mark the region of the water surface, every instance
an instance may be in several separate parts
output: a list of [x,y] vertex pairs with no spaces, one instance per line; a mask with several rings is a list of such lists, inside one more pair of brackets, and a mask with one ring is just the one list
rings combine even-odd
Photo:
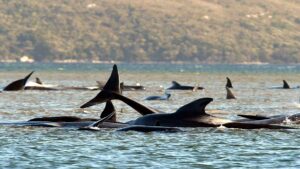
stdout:
[[[1,168],[159,168],[271,168],[299,168],[300,131],[296,130],[247,130],[216,128],[187,128],[183,133],[156,133],[116,132],[111,129],[104,129],[99,132],[92,132],[51,128],[21,127],[8,127],[0,126],[0,151],[2,156],[0,163]],[[174,112],[181,106],[201,97],[211,97],[215,99],[207,108],[207,112],[220,116],[235,119],[237,114],[253,114],[270,115],[299,113],[300,106],[299,102],[300,90],[284,90],[268,89],[273,86],[281,86],[283,78],[287,80],[291,86],[300,85],[300,65],[199,65],[189,64],[181,65],[159,64],[119,64],[120,80],[128,84],[140,83],[146,87],[146,91],[127,92],[123,94],[146,105],[168,112]],[[74,115],[82,117],[98,117],[104,106],[99,105],[83,110],[78,107],[95,96],[99,91],[20,91],[18,92],[5,92],[0,94],[0,121],[19,121],[42,116]],[[0,64],[0,87],[4,87],[7,83],[24,76],[32,70],[36,71],[31,79],[37,76],[45,83],[73,86],[92,86],[96,84],[96,80],[106,81],[110,73],[112,65],[94,64]],[[162,95],[165,88],[170,87],[172,79],[187,85],[199,85],[206,88],[202,91],[169,91],[172,95],[170,101],[143,101],[145,97],[152,95]],[[141,116],[122,102],[113,101],[118,111],[118,119],[124,122]],[[225,100],[225,89],[226,77],[231,77],[234,87],[233,92],[238,100]]]

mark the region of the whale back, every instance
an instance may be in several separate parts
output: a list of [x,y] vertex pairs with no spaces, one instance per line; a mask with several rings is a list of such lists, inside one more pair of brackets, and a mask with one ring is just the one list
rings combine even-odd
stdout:
[[286,80],[283,80],[283,88],[285,89],[289,89],[290,87],[288,83],[287,84]]
[[228,88],[233,88],[231,80],[227,77],[226,76],[227,81],[226,86]]
[[25,78],[17,80],[13,82],[12,82],[6,86],[3,90],[6,91],[14,91],[23,90],[26,84],[26,83],[30,77],[34,72],[33,70],[32,72],[28,74]]

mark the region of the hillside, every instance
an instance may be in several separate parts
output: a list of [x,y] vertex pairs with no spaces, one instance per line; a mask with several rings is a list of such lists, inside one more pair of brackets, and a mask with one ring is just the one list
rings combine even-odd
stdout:
[[74,60],[89,61],[108,61],[112,60],[129,62],[168,61],[198,62],[207,63],[231,63],[254,62],[285,63],[300,63],[300,14],[300,0],[225,0],[103,0],[53,0],[49,1],[39,0],[0,0],[0,60],[16,60],[25,55],[32,57],[36,61]]

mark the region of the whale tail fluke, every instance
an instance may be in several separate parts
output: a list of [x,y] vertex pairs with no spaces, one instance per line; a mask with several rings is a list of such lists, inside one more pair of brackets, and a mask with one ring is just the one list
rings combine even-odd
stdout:
[[236,98],[232,92],[228,87],[226,87],[227,95],[226,94],[226,99],[236,99]]
[[283,89],[290,89],[290,87],[288,83],[287,84],[286,80],[283,80]]
[[175,116],[176,115],[180,118],[190,119],[199,117],[204,115],[208,115],[205,111],[205,107],[214,99],[210,98],[202,98],[197,100],[196,100],[181,107],[175,112]]
[[[110,115],[111,113],[116,112],[115,108],[111,101],[107,101],[106,104],[106,105],[100,116],[100,119],[104,118]],[[116,113],[115,113],[108,119],[107,120],[107,121],[114,122],[116,122]]]
[[12,91],[23,90],[27,82],[30,77],[34,72],[33,70],[32,72],[28,74],[25,78],[17,80],[13,82],[6,86],[3,90],[6,91]]
[[105,102],[109,100],[112,100],[114,96],[112,93],[121,94],[120,86],[119,81],[119,77],[118,70],[116,65],[114,65],[113,68],[112,72],[108,80],[102,89],[103,90],[99,92],[97,96],[92,99],[80,107],[80,108],[84,108],[88,107]]
[[226,76],[227,81],[226,86],[228,88],[233,88],[231,80],[227,77]]

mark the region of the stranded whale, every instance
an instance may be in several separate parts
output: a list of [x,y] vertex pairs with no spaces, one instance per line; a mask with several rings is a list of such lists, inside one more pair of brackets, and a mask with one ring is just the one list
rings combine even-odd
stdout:
[[283,79],[283,86],[277,87],[271,87],[271,89],[299,89],[300,87],[300,86],[290,87],[290,86],[285,79],[284,81]]
[[162,96],[150,96],[144,99],[145,100],[169,100],[169,99],[171,95],[170,93],[166,93]]
[[105,102],[109,100],[113,100],[117,99],[122,101],[140,113],[145,116],[140,117],[134,120],[129,123],[133,125],[138,125],[155,126],[158,122],[161,126],[170,127],[215,127],[224,126],[230,128],[255,129],[259,128],[280,129],[290,127],[281,126],[266,124],[262,124],[243,122],[233,121],[213,116],[206,113],[205,110],[206,105],[212,101],[212,98],[204,98],[198,99],[179,108],[176,112],[172,113],[158,113],[147,107],[133,100],[122,95],[121,94],[119,86],[119,77],[117,67],[118,66],[114,65],[111,75],[102,91],[98,95],[88,102],[81,106],[81,108],[85,108],[93,105]]
[[27,90],[46,90],[48,91],[53,90],[57,91],[55,90],[97,90],[101,89],[97,86],[85,87],[68,86],[58,85],[46,84],[44,83],[37,77],[35,82],[31,81],[28,81],[25,86],[24,89]]
[[[99,120],[100,119],[86,118],[81,118],[74,116],[57,116],[55,117],[46,117],[34,118],[27,121],[20,122],[16,122],[0,123],[0,125],[17,126],[31,126],[50,127],[54,127],[73,128],[77,128],[89,126],[93,124]],[[102,113],[101,112],[100,120],[102,119],[101,123],[99,123],[97,127],[104,128],[118,128],[127,126],[127,124],[120,123],[115,121],[116,117],[115,116],[115,110],[111,102],[108,101]],[[106,116],[105,120],[104,122],[102,116]],[[106,117],[109,115],[112,114],[109,118]]]
[[197,87],[193,86],[188,86],[182,85],[175,81],[172,81],[172,86],[166,89],[169,90],[201,90],[205,88],[201,87],[195,86]]

